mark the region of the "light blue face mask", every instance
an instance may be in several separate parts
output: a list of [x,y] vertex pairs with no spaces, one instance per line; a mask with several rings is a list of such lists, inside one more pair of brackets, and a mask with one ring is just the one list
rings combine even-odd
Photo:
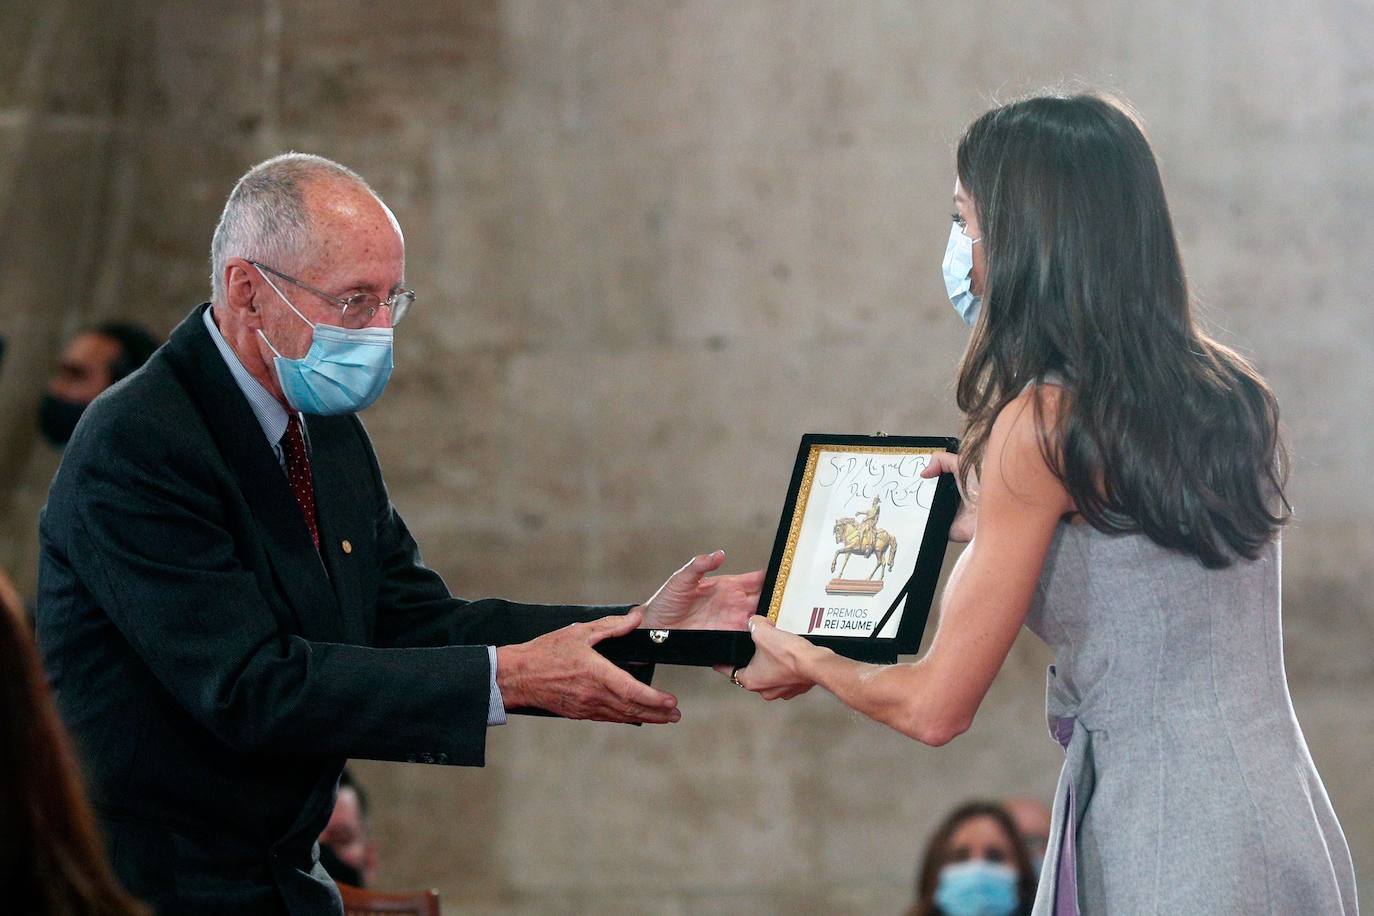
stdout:
[[952,305],[966,324],[972,327],[981,309],[981,299],[971,292],[971,274],[973,263],[973,245],[982,239],[972,239],[964,232],[962,227],[956,223],[952,227],[942,265],[942,270],[947,293]]
[[389,327],[351,329],[310,322],[284,295],[266,274],[259,270],[260,275],[295,314],[312,327],[312,343],[304,357],[297,359],[285,358],[259,330],[260,335],[275,355],[274,366],[286,400],[292,408],[306,414],[330,416],[354,413],[364,410],[377,400],[388,382],[393,366],[393,330]]
[[1010,916],[1019,904],[1016,871],[1008,865],[975,859],[945,866],[941,871],[934,900],[945,916]]

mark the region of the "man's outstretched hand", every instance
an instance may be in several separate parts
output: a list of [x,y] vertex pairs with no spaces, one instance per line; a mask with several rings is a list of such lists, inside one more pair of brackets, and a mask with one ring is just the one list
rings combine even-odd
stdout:
[[697,556],[672,575],[644,606],[644,626],[656,629],[689,629],[742,630],[747,628],[749,619],[756,613],[764,574],[762,570],[743,574],[707,577],[724,563],[725,554],[722,549],[711,553]]
[[628,634],[642,623],[643,611],[637,608],[625,615],[614,615],[585,623],[576,623],[522,644],[497,647],[497,684],[506,708],[534,707],[568,718],[613,722],[662,724],[676,722],[681,718],[675,696],[645,685],[601,656],[593,647],[605,638]]

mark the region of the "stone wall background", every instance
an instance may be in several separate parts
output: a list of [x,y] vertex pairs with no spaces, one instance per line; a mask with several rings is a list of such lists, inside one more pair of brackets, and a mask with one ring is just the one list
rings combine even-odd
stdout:
[[[398,374],[368,420],[395,498],[434,564],[459,594],[555,600],[640,600],[691,553],[724,545],[736,571],[765,563],[798,436],[812,430],[958,431],[950,384],[965,334],[944,300],[937,268],[947,233],[953,143],[966,122],[998,99],[1075,80],[1121,92],[1144,113],[1160,158],[1192,280],[1213,330],[1254,358],[1280,393],[1296,458],[1291,491],[1299,516],[1286,538],[1286,650],[1295,705],[1368,887],[1374,878],[1374,500],[1364,482],[1374,451],[1367,396],[1374,390],[1374,209],[1374,7],[1331,0],[1184,5],[1161,2],[700,2],[264,0],[11,0],[0,7],[0,30],[14,51],[0,62],[0,330],[10,341],[0,392],[0,561],[31,592],[35,515],[57,458],[32,435],[35,400],[62,338],[93,319],[136,316],[165,332],[206,294],[208,237],[232,181],[253,162],[286,148],[319,152],[359,168],[393,206],[408,234],[410,281],[424,299],[398,337]],[[666,730],[522,719],[492,733],[486,770],[360,763],[383,848],[382,886],[438,886],[450,912],[898,912],[908,899],[916,860],[935,821],[963,797],[1051,792],[1060,758],[1042,723],[1044,649],[1028,637],[1019,642],[970,733],[943,750],[924,749],[817,696],[766,707],[706,671],[665,669],[659,682],[682,697],[685,721]]]

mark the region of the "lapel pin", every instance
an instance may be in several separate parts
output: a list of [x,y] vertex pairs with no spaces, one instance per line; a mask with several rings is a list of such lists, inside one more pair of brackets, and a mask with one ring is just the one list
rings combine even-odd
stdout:
[[350,540],[344,538],[341,542],[342,551],[346,554],[351,554],[353,548]]

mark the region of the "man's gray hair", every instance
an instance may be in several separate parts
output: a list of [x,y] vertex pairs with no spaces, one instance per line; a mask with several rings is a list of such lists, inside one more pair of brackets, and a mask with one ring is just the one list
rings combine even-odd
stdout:
[[339,180],[354,182],[371,191],[365,180],[354,171],[334,161],[311,154],[288,152],[260,162],[242,176],[231,191],[213,236],[211,248],[212,274],[212,300],[221,306],[225,301],[224,276],[226,261],[232,257],[251,259],[285,271],[296,269],[311,247],[312,227],[304,196],[304,187],[312,181]]

